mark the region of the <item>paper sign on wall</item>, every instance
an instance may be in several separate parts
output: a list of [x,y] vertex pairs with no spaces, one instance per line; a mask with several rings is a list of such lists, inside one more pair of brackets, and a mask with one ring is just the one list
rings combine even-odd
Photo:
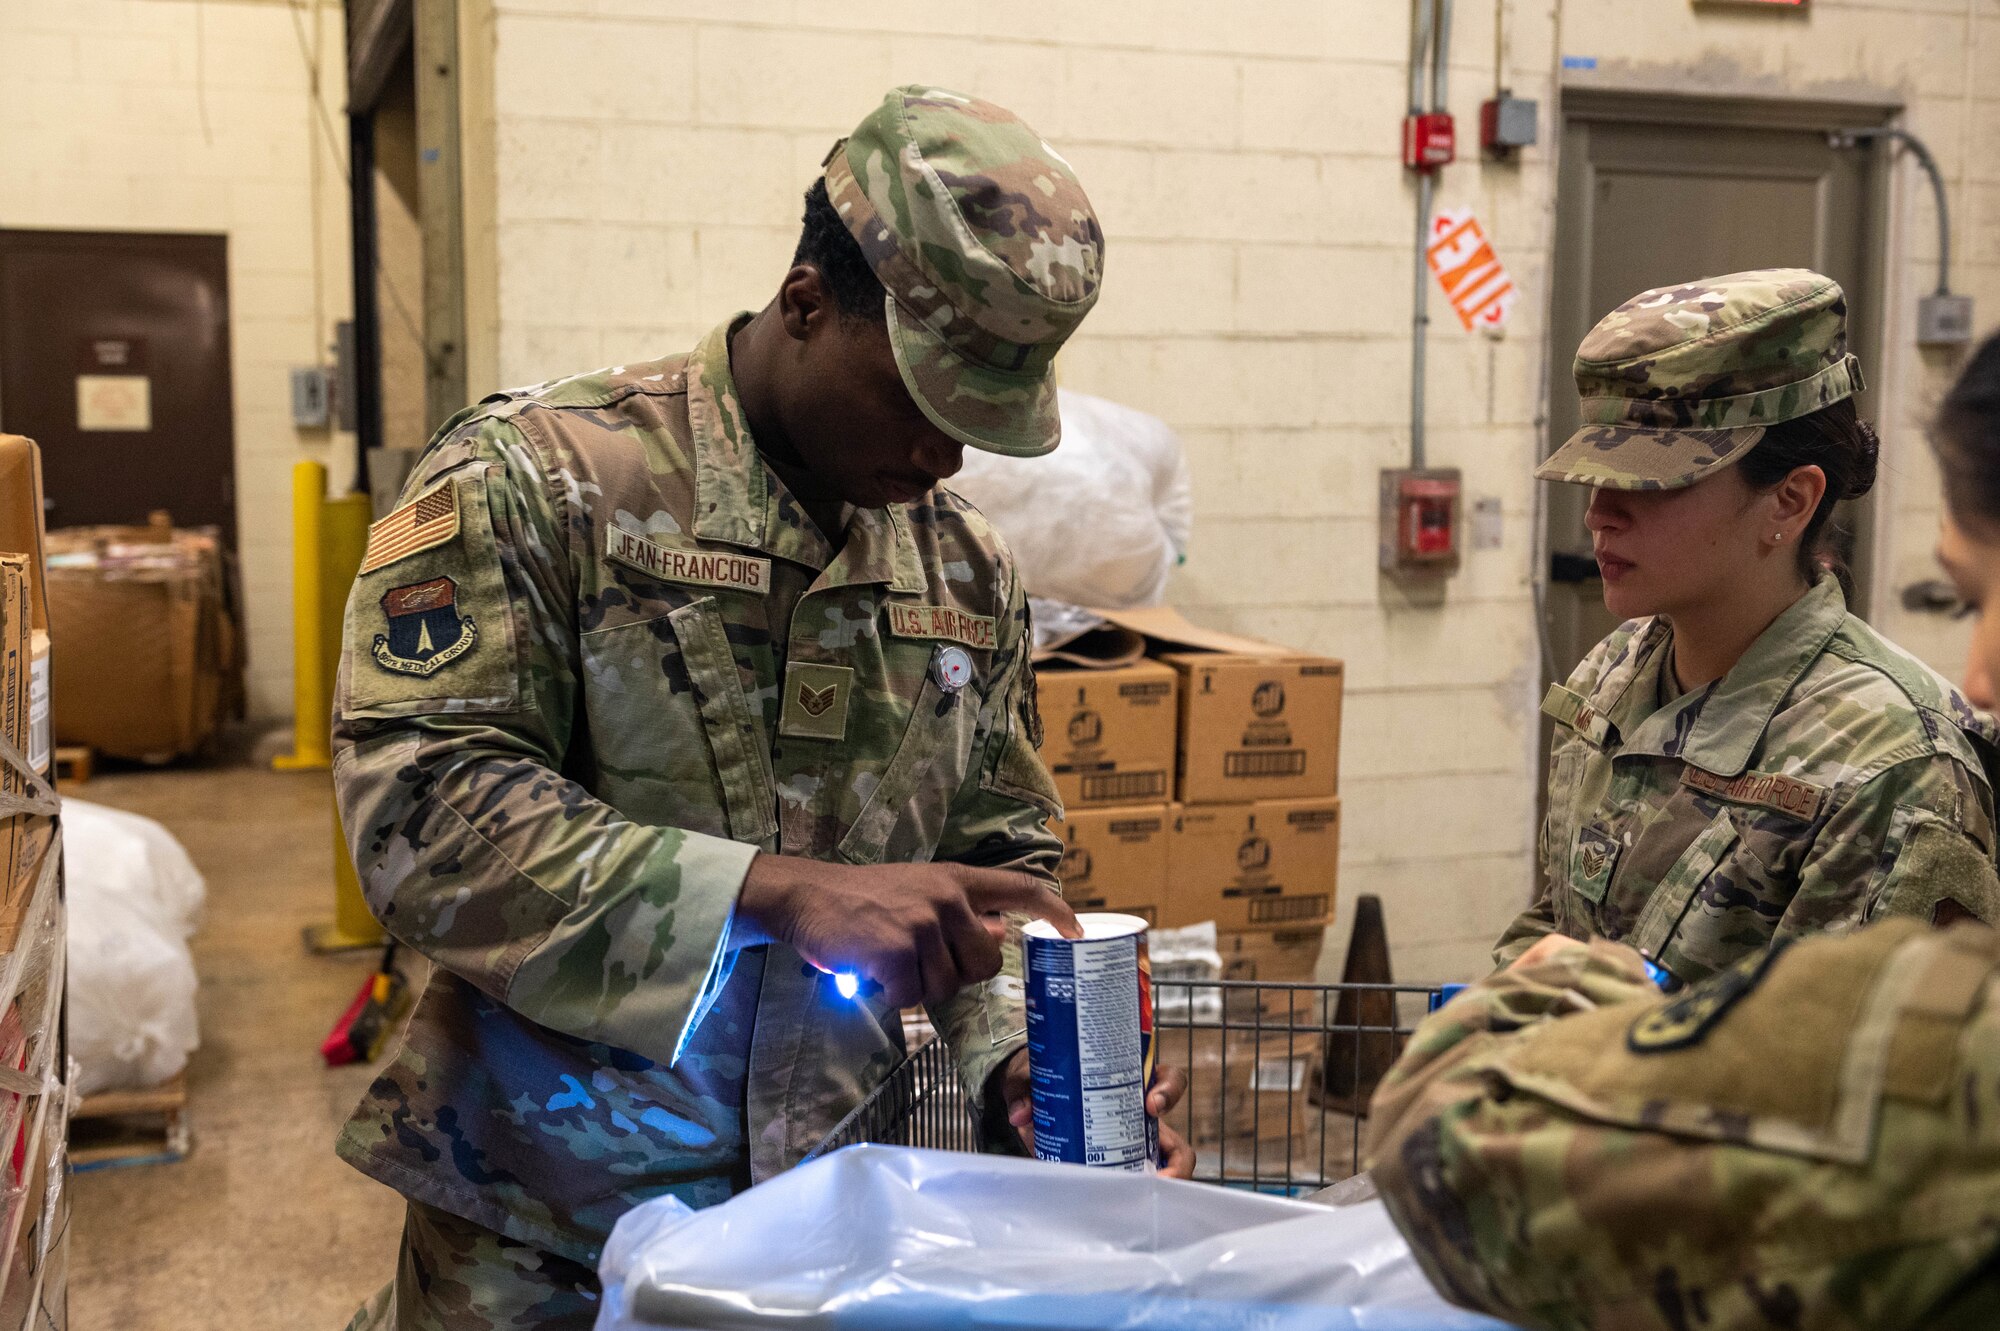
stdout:
[[151,430],[150,379],[143,375],[114,375],[84,374],[76,378],[78,431],[102,431],[135,432]]
[[1429,265],[1466,330],[1498,330],[1506,324],[1519,293],[1469,207],[1441,210],[1431,220],[1427,257]]

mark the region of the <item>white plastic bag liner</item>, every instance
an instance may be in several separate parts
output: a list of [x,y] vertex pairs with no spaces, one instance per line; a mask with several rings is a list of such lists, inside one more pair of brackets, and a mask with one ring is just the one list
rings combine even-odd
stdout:
[[155,820],[66,797],[62,805],[69,941],[70,1053],[80,1067],[76,1085],[78,1095],[159,1085],[183,1069],[198,1040],[195,1000],[198,980],[187,941],[197,925],[206,885],[181,845]]
[[1016,458],[968,448],[962,470],[946,484],[980,509],[992,521],[1014,552],[1028,590],[1034,595],[1084,605],[1118,608],[1162,603],[1168,578],[1188,548],[1193,513],[1190,481],[1181,440],[1163,420],[1103,399],[1059,388],[1062,440],[1055,452],[1039,458]]
[[1502,1324],[1453,1308],[1430,1285],[1378,1201],[1337,1208],[1144,1175],[994,1156],[858,1145],[792,1171],[699,1213],[668,1197],[644,1203],[618,1221],[600,1264],[605,1293],[596,1331],[796,1328],[800,1331],[950,1331],[1109,1328],[1142,1331],[1472,1331]]

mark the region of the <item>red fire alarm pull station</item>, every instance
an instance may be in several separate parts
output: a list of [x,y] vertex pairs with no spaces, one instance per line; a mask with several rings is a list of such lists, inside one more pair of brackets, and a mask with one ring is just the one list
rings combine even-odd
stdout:
[[1384,572],[1450,572],[1458,565],[1460,546],[1461,479],[1459,469],[1385,469],[1381,481],[1380,569]]
[[1403,145],[1403,164],[1410,169],[1429,172],[1452,162],[1455,155],[1455,131],[1453,119],[1448,112],[1433,111],[1408,114],[1404,122]]

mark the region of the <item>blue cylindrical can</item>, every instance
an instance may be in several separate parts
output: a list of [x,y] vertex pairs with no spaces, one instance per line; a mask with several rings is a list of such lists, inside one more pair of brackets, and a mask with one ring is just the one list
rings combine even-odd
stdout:
[[1083,938],[1065,939],[1048,923],[1034,920],[1024,930],[1027,1022],[1031,1077],[1035,1154],[1040,1159],[1135,1171],[1152,1171],[1157,1149],[1157,1123],[1146,1111],[1145,1099],[1153,1071],[1153,1019],[1145,920],[1133,915],[1101,913],[1079,915]]

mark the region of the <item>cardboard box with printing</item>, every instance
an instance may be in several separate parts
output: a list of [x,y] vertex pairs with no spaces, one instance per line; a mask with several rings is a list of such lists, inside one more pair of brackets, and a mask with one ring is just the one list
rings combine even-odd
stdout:
[[1064,900],[1076,911],[1127,912],[1157,925],[1166,893],[1169,806],[1162,805],[1070,810],[1063,821],[1051,821],[1050,828],[1066,843],[1059,872]]
[[197,752],[212,742],[225,719],[242,714],[242,665],[235,624],[233,582],[218,538],[209,531],[176,530],[163,525],[63,529],[49,534],[49,590],[52,631],[64,658],[52,694],[56,739],[117,756],[155,762]]
[[1330,923],[1334,910],[1339,838],[1339,799],[1325,798],[1222,806],[1174,806],[1171,818],[1167,899],[1160,923],[1173,928],[1213,919],[1220,930],[1298,929]]
[[52,757],[49,656],[50,646],[46,580],[44,568],[43,492],[39,447],[32,441],[17,435],[0,434],[0,551],[24,556],[30,636],[29,739],[23,752],[36,774],[49,777]]
[[1160,663],[1143,660],[1106,669],[1048,668],[1038,671],[1039,707],[1044,737],[1042,753],[1067,809],[1166,802],[1170,797],[1177,750],[1176,672]]
[[1222,979],[1259,984],[1257,990],[1227,990],[1227,1012],[1233,1019],[1259,1009],[1269,1018],[1283,1018],[1287,1023],[1319,1021],[1323,1002],[1320,990],[1294,990],[1280,986],[1315,982],[1325,934],[1322,924],[1293,929],[1234,931],[1218,933],[1218,950],[1223,959]]
[[1285,1141],[1315,1116],[1309,1094],[1319,1060],[1320,1038],[1317,1033],[1196,1027],[1163,1029],[1160,1038],[1160,1063],[1182,1067],[1188,1076],[1188,1094],[1167,1120],[1196,1144],[1228,1138]]
[[1218,935],[1218,950],[1223,957],[1223,979],[1271,983],[1313,982],[1316,978],[1325,936],[1323,925],[1296,928],[1230,931]]
[[1330,796],[1338,794],[1338,763],[1343,685],[1343,664],[1327,658],[1220,652],[1173,652],[1161,658],[1180,672],[1181,722],[1177,799],[1187,805]]
[[[1037,649],[1037,661],[1063,660],[1102,666],[1129,663],[1142,653],[1172,666],[1179,676],[1179,744],[1176,800],[1186,803],[1218,803],[1337,795],[1343,663],[1191,623],[1169,606],[1086,611],[1085,628],[1061,633]],[[1058,732],[1052,720],[1044,728],[1051,736]]]
[[[25,554],[0,554],[0,734],[27,761],[34,748],[34,648],[36,635],[31,627],[31,557]],[[47,816],[22,812],[0,815],[0,953],[12,950],[52,835],[52,822]],[[29,795],[26,779],[10,764],[0,767],[0,792],[14,800]]]

